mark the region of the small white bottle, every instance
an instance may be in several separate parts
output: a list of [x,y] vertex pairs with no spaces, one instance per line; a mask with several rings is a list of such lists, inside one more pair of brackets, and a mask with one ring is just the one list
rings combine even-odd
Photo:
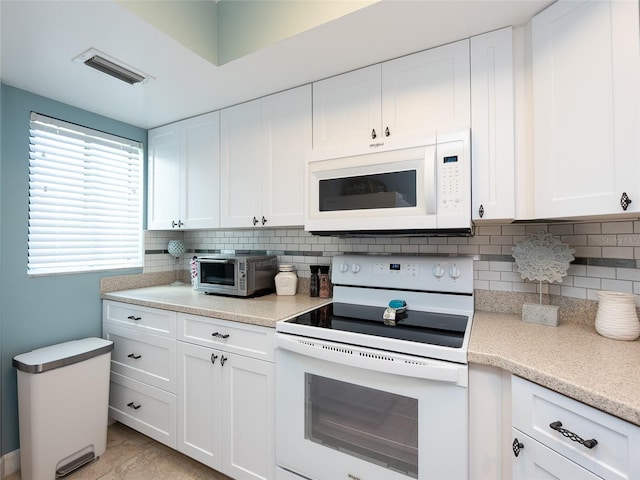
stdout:
[[298,277],[294,271],[294,265],[279,265],[279,273],[275,277],[276,291],[277,295],[295,295],[297,290]]

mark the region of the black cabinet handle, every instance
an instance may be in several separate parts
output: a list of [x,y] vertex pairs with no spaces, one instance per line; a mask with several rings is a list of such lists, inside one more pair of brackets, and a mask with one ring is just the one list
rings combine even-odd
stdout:
[[264,226],[267,222],[267,220],[263,215],[261,219],[261,224]]
[[141,406],[139,403],[137,406],[134,402],[130,402],[126,405],[129,407],[135,410],[139,409]]
[[252,222],[254,227],[255,226],[256,226],[258,222],[257,218],[254,215]]
[[598,443],[596,439],[585,440],[576,434],[566,429],[562,428],[562,424],[559,420],[550,424],[550,428],[557,431],[567,438],[584,446],[589,449],[594,448]]
[[136,360],[141,358],[141,355],[136,355],[133,353],[130,354],[126,356],[129,358],[136,359]]
[[484,209],[483,205],[480,205],[478,212],[480,218],[482,218],[484,215]]
[[515,438],[512,444],[512,449],[515,456],[516,457],[520,456],[519,455],[521,450],[524,449],[524,445],[516,438]]
[[213,353],[211,355],[211,360],[212,364],[215,364],[215,360],[219,357]]
[[135,321],[137,321],[141,320],[141,317],[137,317],[133,315],[131,315],[127,317],[127,319]]
[[372,129],[371,136],[372,140],[373,139],[377,138],[377,135],[375,129]]
[[225,358],[223,354],[221,357],[221,364],[223,367],[225,363],[228,359],[226,356]]
[[632,202],[632,201],[625,191],[623,192],[620,199],[620,204],[623,210],[626,211],[628,207]]
[[215,337],[226,339],[229,337],[229,334],[220,334],[219,332],[215,332],[211,334],[214,338]]
[[390,131],[388,127],[386,127],[385,130],[385,137],[389,137],[390,135]]

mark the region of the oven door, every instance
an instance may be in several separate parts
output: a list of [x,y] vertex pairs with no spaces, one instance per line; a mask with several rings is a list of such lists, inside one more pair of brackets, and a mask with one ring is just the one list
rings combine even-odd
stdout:
[[199,267],[197,289],[206,292],[236,295],[241,294],[241,289],[239,284],[238,265],[238,260],[231,258],[221,259],[213,258],[203,258],[198,260]]
[[358,480],[467,479],[467,433],[468,423],[467,366],[403,355],[278,333],[276,337],[277,350],[276,373],[277,410],[276,437],[277,480],[304,478],[315,480],[353,479]]

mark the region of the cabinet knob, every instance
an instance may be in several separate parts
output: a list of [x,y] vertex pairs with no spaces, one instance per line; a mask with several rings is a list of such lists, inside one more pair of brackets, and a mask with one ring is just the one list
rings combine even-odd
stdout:
[[258,219],[254,216],[252,222],[254,227],[255,226],[256,226],[258,222]]
[[632,201],[625,191],[623,192],[620,199],[620,204],[623,210],[626,211],[628,207],[632,202]]
[[565,437],[572,441],[576,442],[584,446],[589,449],[594,448],[598,443],[596,439],[585,440],[576,434],[566,429],[562,428],[562,424],[560,421],[556,421],[549,424],[550,428],[561,433]]
[[373,139],[377,138],[377,135],[375,129],[372,129],[371,136],[372,140]]
[[267,220],[263,215],[261,219],[261,224],[264,226],[267,222]]
[[516,438],[515,438],[512,444],[512,449],[515,456],[516,457],[520,456],[519,455],[521,450],[524,449],[524,445]]
[[478,211],[479,216],[481,219],[484,215],[484,208],[482,204],[481,204]]
[[389,137],[390,135],[390,131],[388,127],[386,127],[385,130],[385,137]]
[[221,365],[224,366],[225,362],[229,359],[223,355],[221,357]]

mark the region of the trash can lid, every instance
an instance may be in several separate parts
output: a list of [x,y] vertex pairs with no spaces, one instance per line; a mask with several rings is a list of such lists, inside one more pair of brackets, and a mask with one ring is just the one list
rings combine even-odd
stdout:
[[13,358],[13,366],[21,371],[29,373],[39,373],[80,362],[113,351],[113,342],[105,339],[94,337],[78,340],[70,341],[38,349],[18,355]]

